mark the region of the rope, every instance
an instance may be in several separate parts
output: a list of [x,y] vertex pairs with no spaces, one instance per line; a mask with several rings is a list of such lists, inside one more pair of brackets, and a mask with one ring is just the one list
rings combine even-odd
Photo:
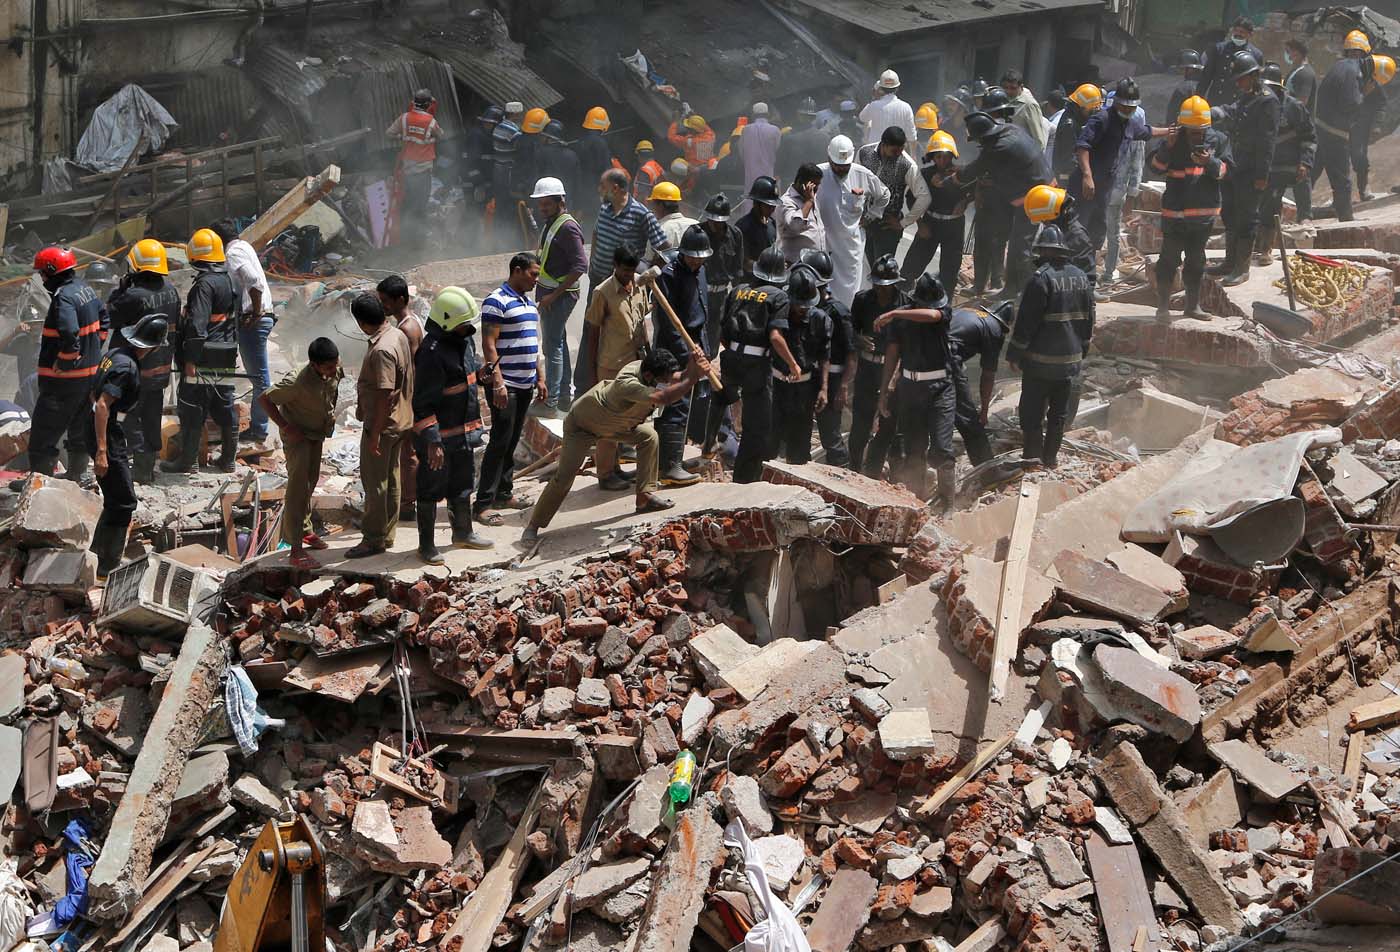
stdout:
[[[1327,312],[1341,310],[1363,292],[1370,273],[1369,268],[1347,262],[1332,266],[1325,265],[1315,259],[1295,253],[1291,270],[1294,295],[1298,303],[1316,310]],[[1286,281],[1273,281],[1274,287],[1287,291]]]

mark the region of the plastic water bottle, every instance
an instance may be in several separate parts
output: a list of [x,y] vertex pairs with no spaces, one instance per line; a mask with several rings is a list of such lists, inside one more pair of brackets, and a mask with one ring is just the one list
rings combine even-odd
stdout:
[[671,770],[668,792],[673,809],[689,801],[693,793],[696,770],[696,758],[690,750],[680,750]]

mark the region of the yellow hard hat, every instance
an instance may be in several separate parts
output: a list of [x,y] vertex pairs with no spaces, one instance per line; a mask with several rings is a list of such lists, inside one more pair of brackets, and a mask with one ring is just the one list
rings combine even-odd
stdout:
[[1087,113],[1098,109],[1103,103],[1103,95],[1101,89],[1096,84],[1086,83],[1076,88],[1068,98]]
[[648,152],[653,152],[654,148],[653,143],[649,140],[644,139],[637,142],[634,151],[635,153]]
[[589,109],[582,124],[583,128],[593,130],[606,132],[610,127],[611,123],[608,114],[602,106],[596,106]]
[[915,113],[915,124],[917,128],[927,130],[937,130],[939,126],[939,117],[937,107],[931,102],[924,102]]
[[706,120],[698,114],[692,114],[684,120],[684,124],[687,128],[697,132],[702,132],[706,130],[707,126]]
[[950,152],[954,157],[958,157],[958,152],[955,140],[951,134],[940,129],[933,133],[926,148],[925,155],[931,155],[936,152]]
[[1177,124],[1182,127],[1193,128],[1209,128],[1212,123],[1210,104],[1201,96],[1192,96],[1183,101],[1177,119]]
[[132,272],[150,272],[165,275],[169,274],[167,255],[164,246],[159,240],[152,238],[145,238],[134,244],[127,255],[127,262]]
[[1062,211],[1067,194],[1066,190],[1055,186],[1041,184],[1032,187],[1026,194],[1024,202],[1024,211],[1030,222],[1043,223],[1051,221],[1058,217]]
[[1357,28],[1349,32],[1345,38],[1343,45],[1343,50],[1358,50],[1369,54],[1372,50],[1371,44],[1366,34]]
[[539,134],[549,122],[549,116],[545,109],[536,106],[526,112],[521,125],[522,132],[529,134]]
[[208,262],[221,263],[226,261],[222,239],[212,230],[207,228],[201,228],[192,235],[187,246],[187,252],[188,260],[192,262]]
[[1372,76],[1379,85],[1386,85],[1392,80],[1396,72],[1396,64],[1394,59],[1385,55],[1376,54],[1371,57],[1373,64]]
[[649,196],[649,200],[656,201],[667,201],[678,202],[682,200],[682,196],[678,186],[673,183],[666,181],[660,181],[653,187]]
[[480,308],[474,297],[464,289],[450,285],[439,292],[431,305],[429,320],[448,332],[452,332],[464,324],[475,324],[480,318]]

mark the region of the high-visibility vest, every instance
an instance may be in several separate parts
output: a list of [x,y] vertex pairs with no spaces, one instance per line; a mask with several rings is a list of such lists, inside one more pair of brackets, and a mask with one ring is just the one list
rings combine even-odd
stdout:
[[653,159],[648,161],[639,168],[634,185],[634,196],[642,201],[647,201],[652,188],[665,177],[665,169]]
[[436,155],[436,147],[429,134],[435,119],[429,112],[414,108],[403,114],[403,135],[404,143],[401,153],[402,159],[407,162],[434,162]]
[[563,278],[551,275],[547,269],[549,262],[549,252],[556,234],[565,224],[576,221],[573,216],[567,213],[560,213],[542,233],[542,239],[538,254],[541,264],[541,268],[537,283],[548,289],[557,288]]

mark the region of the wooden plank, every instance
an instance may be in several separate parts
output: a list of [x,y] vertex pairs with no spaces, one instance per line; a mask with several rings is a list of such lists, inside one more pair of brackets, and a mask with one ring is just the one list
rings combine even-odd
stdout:
[[393,648],[385,646],[368,651],[326,659],[321,659],[310,653],[284,679],[286,684],[346,703],[353,704],[363,693],[368,684],[391,658]]
[[532,855],[526,844],[526,839],[534,830],[542,803],[544,784],[542,780],[525,810],[511,838],[457,917],[439,944],[444,948],[452,948],[459,952],[489,952],[496,929],[503,920]]
[[1006,935],[1005,928],[999,918],[993,918],[985,922],[955,947],[954,952],[988,952],[997,946]]
[[0,247],[4,246],[9,216],[9,207],[7,203],[0,203]]
[[1003,696],[1011,659],[1017,651],[1019,636],[1019,624],[1032,535],[1038,511],[1040,488],[1039,484],[1022,480],[1006,561],[1003,565],[1002,582],[988,684],[989,700],[998,701]]
[[310,176],[289,191],[238,236],[252,245],[255,250],[260,250],[303,213],[341,182],[341,169],[333,164],[328,166],[318,176]]
[[1348,737],[1343,774],[1344,779],[1348,781],[1350,789],[1354,790],[1359,779],[1362,766],[1362,756],[1367,737],[1365,729],[1351,733]]
[[35,814],[47,811],[52,804],[56,795],[57,761],[57,748],[60,744],[56,718],[33,719],[25,729],[23,744],[22,788],[24,800],[28,808]]
[[[1133,844],[1113,846],[1096,830],[1091,832],[1086,842],[1086,851],[1095,888],[1096,898],[1109,952],[1157,952],[1161,948],[1156,928],[1156,918],[1137,846]],[[1137,942],[1139,926],[1147,924],[1140,949]]]
[[1006,733],[985,747],[952,777],[948,780],[915,811],[920,818],[927,818],[932,816],[974,776],[994,760],[1009,744],[1016,734],[1014,730]]
[[1361,731],[1372,728],[1389,726],[1400,721],[1400,694],[1362,705],[1352,710],[1347,727],[1349,731]]
[[153,882],[149,881],[141,899],[123,927],[109,940],[108,948],[117,948],[169,897],[202,862],[214,853],[216,845],[212,844],[208,847],[190,853],[178,862],[171,865]]

